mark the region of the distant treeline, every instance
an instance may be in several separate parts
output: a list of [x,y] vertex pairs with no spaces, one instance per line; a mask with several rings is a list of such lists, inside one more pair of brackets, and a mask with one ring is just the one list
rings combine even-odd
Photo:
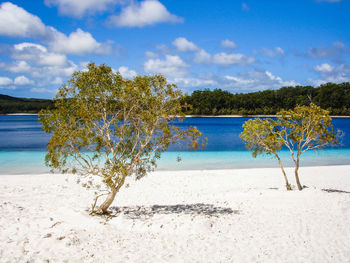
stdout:
[[[309,86],[283,87],[277,90],[267,90],[258,92],[234,94],[220,89],[216,89],[212,91],[208,89],[195,91],[190,95],[186,96],[184,100],[184,113],[192,115],[230,115],[235,114],[244,115],[275,114],[282,109],[291,109],[298,105],[308,105],[312,102],[324,109],[329,110],[331,115],[345,115],[350,116],[350,83],[335,84],[333,83],[327,83],[316,88]],[[5,95],[0,95],[0,114],[15,113],[38,113],[42,108],[53,107],[53,103],[51,100],[37,99],[17,98]]]
[[268,90],[243,94],[233,94],[229,92],[218,89],[211,91],[208,89],[195,91],[190,95],[185,97],[184,104],[190,105],[189,107],[185,106],[185,113],[192,115],[229,115],[235,114],[244,115],[275,114],[282,109],[291,109],[298,105],[308,105],[312,102],[322,108],[329,110],[331,115],[350,115],[350,82],[340,84],[328,83],[315,88],[311,86],[284,87],[277,90]]
[[53,106],[53,102],[51,100],[41,99],[18,98],[0,94],[0,114],[17,113],[38,113],[41,109],[51,107]]

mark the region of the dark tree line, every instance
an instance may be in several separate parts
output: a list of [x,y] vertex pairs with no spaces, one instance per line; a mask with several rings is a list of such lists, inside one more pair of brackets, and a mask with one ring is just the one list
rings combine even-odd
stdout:
[[42,109],[50,107],[52,108],[53,104],[54,103],[50,100],[40,99],[36,99],[18,98],[0,94],[0,114],[17,113],[37,113]]
[[[350,83],[335,84],[333,83],[327,83],[316,88],[309,86],[286,87],[276,90],[267,90],[258,92],[234,94],[220,89],[216,89],[212,91],[208,89],[194,91],[192,94],[185,97],[183,103],[185,105],[184,110],[185,114],[200,115],[225,115],[233,114],[246,115],[269,114],[274,114],[283,109],[287,110],[292,109],[297,105],[309,105],[311,102],[325,109],[329,110],[331,115],[346,115],[350,116]],[[17,98],[5,95],[0,95],[0,114],[13,113],[36,113],[45,108],[54,106],[52,100],[35,99]]]
[[218,89],[211,91],[208,89],[195,91],[184,99],[185,109],[185,114],[200,115],[215,115],[236,114],[245,115],[268,114],[274,114],[283,109],[289,110],[293,108],[297,105],[309,105],[311,102],[325,109],[329,110],[331,115],[350,115],[350,83],[335,84],[333,83],[327,83],[316,88],[309,86],[286,87],[276,90],[268,90],[243,94],[233,94],[229,92]]

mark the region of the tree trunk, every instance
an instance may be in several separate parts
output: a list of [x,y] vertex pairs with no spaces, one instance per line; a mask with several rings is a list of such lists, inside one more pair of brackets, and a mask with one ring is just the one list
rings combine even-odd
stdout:
[[286,189],[289,191],[290,190],[292,190],[290,183],[289,184],[288,179],[285,172],[284,168],[280,159],[278,155],[277,154],[275,155],[278,160],[279,164],[283,174],[285,181],[286,185]]
[[299,157],[298,157],[296,162],[295,165],[296,165],[295,168],[295,177],[298,189],[298,190],[302,190],[303,188],[300,182],[298,173],[299,165]]
[[116,188],[112,188],[110,193],[108,195],[105,201],[100,205],[98,210],[95,212],[98,214],[103,214],[108,213],[108,209],[112,203],[117,193],[118,192]]

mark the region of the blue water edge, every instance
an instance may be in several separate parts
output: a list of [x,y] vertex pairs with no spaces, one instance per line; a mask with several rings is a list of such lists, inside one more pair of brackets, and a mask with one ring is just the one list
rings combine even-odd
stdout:
[[[225,169],[258,168],[262,168],[279,167],[277,160],[271,156],[259,156],[254,159],[249,151],[202,151],[200,152],[167,152],[163,153],[158,163],[156,170],[160,171],[167,170],[202,170]],[[40,174],[50,172],[49,168],[45,166],[44,162],[46,152],[38,151],[0,151],[0,174]],[[301,166],[347,165],[350,165],[350,149],[329,149],[321,151],[310,151],[301,156]],[[293,166],[289,151],[283,151],[279,153],[285,167],[289,167]],[[180,156],[181,162],[177,161]]]
[[[195,126],[203,133],[203,137],[208,137],[208,144],[203,150],[195,152],[188,151],[185,143],[173,145],[162,156],[158,163],[157,170],[187,170],[220,169],[254,168],[263,167],[279,167],[277,161],[270,156],[260,156],[254,159],[246,149],[239,136],[242,131],[242,124],[249,119],[245,117],[231,118],[187,118],[182,122],[175,121],[174,124],[184,129],[190,126]],[[37,115],[0,115],[0,174],[13,174],[46,173],[50,170],[44,165],[46,147],[50,136],[42,131]],[[301,165],[308,166],[337,165],[350,165],[350,118],[337,118],[332,120],[335,128],[342,130],[344,135],[342,139],[341,144],[336,147],[327,148],[321,151],[311,151],[307,152],[302,156]],[[293,165],[288,151],[282,151],[280,154],[285,166],[288,167]],[[179,156],[183,161],[177,162]]]

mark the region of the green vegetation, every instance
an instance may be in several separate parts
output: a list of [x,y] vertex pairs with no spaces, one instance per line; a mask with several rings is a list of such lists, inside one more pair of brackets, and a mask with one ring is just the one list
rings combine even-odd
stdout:
[[[258,114],[273,115],[283,109],[287,110],[292,109],[297,105],[309,105],[311,102],[329,111],[331,115],[338,115],[350,116],[350,83],[335,84],[333,83],[328,83],[315,88],[308,86],[284,87],[277,90],[268,90],[242,94],[233,94],[229,92],[218,89],[211,91],[207,89],[194,91],[191,95],[186,96],[183,100],[184,107],[183,110],[185,114],[194,115],[229,115],[233,114],[246,115],[260,115]],[[52,101],[48,100],[15,98],[10,96],[0,95],[0,113],[4,114],[9,113],[37,113],[39,110],[53,105]]]
[[17,113],[37,113],[42,109],[50,107],[50,109],[53,105],[53,102],[51,100],[39,99],[17,98],[5,95],[0,95],[0,114]]
[[219,89],[212,91],[209,90],[195,91],[189,96],[187,96],[183,102],[191,106],[185,108],[185,113],[195,115],[225,115],[236,114],[243,115],[274,114],[283,109],[287,110],[292,109],[297,105],[309,105],[311,102],[329,111],[331,115],[350,115],[350,83],[337,84],[329,83],[315,88],[308,86],[284,87],[277,90],[268,90],[257,92],[242,94],[235,94]]
[[303,190],[298,173],[300,165],[300,158],[303,153],[309,150],[315,150],[320,149],[328,145],[333,145],[338,143],[338,135],[341,133],[334,131],[328,111],[321,108],[313,103],[309,106],[297,106],[292,110],[287,111],[283,110],[277,113],[277,120],[269,119],[250,119],[243,124],[243,131],[240,136],[242,140],[246,143],[246,148],[252,152],[253,158],[260,154],[273,154],[277,159],[281,168],[285,181],[287,190],[291,190],[285,171],[278,153],[284,145],[290,151],[292,159],[295,165],[295,170],[294,172],[297,186],[299,190]]
[[[59,89],[55,99],[55,109],[41,111],[39,115],[43,130],[54,135],[49,139],[46,161],[47,165],[62,172],[71,172],[80,175],[85,179],[83,185],[88,187],[102,183],[107,199],[95,210],[96,201],[100,195],[97,196],[90,212],[101,214],[107,212],[117,193],[124,184],[127,177],[134,175],[136,179],[140,179],[155,167],[160,155],[172,144],[184,139],[192,150],[200,148],[199,138],[201,134],[196,127],[190,127],[186,130],[178,128],[170,123],[174,116],[183,117],[181,110],[182,93],[175,85],[169,84],[162,75],[148,76],[138,76],[132,80],[126,80],[118,73],[113,73],[112,69],[104,65],[98,66],[90,62],[87,72],[78,71],[74,73],[68,84]],[[96,182],[96,177],[101,179]]]

